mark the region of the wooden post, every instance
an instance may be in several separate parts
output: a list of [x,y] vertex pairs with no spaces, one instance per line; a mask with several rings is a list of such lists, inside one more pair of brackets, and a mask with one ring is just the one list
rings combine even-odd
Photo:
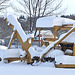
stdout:
[[[55,27],[54,30],[54,40],[55,42],[58,38],[58,31],[60,27]],[[55,50],[55,46],[54,44],[54,48]],[[57,38],[56,39],[56,37],[57,37]]]
[[39,27],[39,48],[41,46],[40,43],[40,38],[41,34],[40,36],[41,29]]
[[55,42],[56,35],[55,28],[54,31],[54,40]]
[[8,46],[8,49],[10,49],[13,41],[13,37]]
[[41,40],[41,47],[42,47],[44,43],[42,37]]
[[58,29],[56,33],[57,38],[55,39],[58,39]]
[[61,28],[58,26],[56,26],[53,28],[54,32],[54,41],[56,41],[56,35],[58,38],[58,30]]
[[73,50],[73,56],[75,56],[75,45],[74,43]]

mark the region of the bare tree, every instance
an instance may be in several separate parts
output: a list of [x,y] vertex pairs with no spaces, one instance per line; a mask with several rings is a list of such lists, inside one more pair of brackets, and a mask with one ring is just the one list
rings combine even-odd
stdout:
[[19,4],[25,9],[23,10],[19,8],[19,9],[14,7],[14,5],[11,6],[15,9],[15,10],[19,12],[24,13],[24,14],[26,18],[30,18],[29,23],[30,21],[30,30],[31,32],[32,22],[34,26],[35,24],[35,22],[37,18],[46,16],[50,16],[59,14],[62,12],[57,12],[57,10],[59,10],[61,8],[62,4],[62,0],[18,0]]
[[10,0],[0,0],[0,12],[3,8],[4,9],[8,7],[8,3],[6,3]]

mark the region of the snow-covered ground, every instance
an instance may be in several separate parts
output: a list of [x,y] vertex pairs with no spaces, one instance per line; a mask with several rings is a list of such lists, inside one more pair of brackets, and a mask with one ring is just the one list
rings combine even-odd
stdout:
[[[26,64],[26,62],[23,62],[17,61],[7,64],[9,63],[4,63],[2,60],[0,63],[0,75],[68,75],[66,74],[70,75],[74,75],[75,73],[75,69],[72,69],[68,68],[70,69],[65,68],[67,69],[61,68],[55,68],[54,64],[52,63],[54,62],[49,63],[51,62],[40,63],[42,62],[36,63],[38,64],[34,63],[35,66]],[[6,50],[4,49],[7,47],[3,46],[0,46],[1,47],[0,50],[0,57],[3,58]],[[2,48],[2,49],[1,50],[1,48]]]
[[[8,54],[9,56],[11,52],[11,56],[13,56],[15,51],[13,53],[11,48],[10,51],[9,51],[7,49],[8,48],[4,46],[0,46],[0,56],[2,59],[2,61],[0,63],[0,75],[68,75],[66,74],[70,75],[74,75],[75,73],[75,69],[69,69],[71,68],[67,69],[63,69],[65,68],[59,69],[61,68],[55,68],[54,63],[52,62],[48,62],[42,63],[44,62],[37,62],[39,63],[34,62],[33,65],[29,64],[29,65],[25,62],[17,61],[13,62],[8,64],[9,63],[4,63],[3,60],[4,57],[6,52],[7,51],[9,52],[8,53],[5,55],[8,56],[6,55]],[[69,25],[68,21],[73,24],[75,21],[73,20],[71,20],[63,18],[52,18],[54,17],[49,18],[44,18],[40,20],[39,18],[36,25],[36,27],[40,27],[38,26],[43,23],[44,24],[41,26],[46,27],[50,26],[48,27],[53,27],[53,25],[57,25],[57,26],[68,23]],[[17,20],[17,17],[13,14],[15,13],[9,13],[7,11],[4,17],[5,19],[6,17],[8,22],[10,22],[7,24],[11,24],[14,25],[14,30],[17,30],[21,37],[23,42],[25,42],[28,38],[32,37],[30,35],[26,35],[23,30],[20,24]],[[29,53],[31,51],[31,53],[32,55],[35,53],[41,57],[42,57],[43,54],[47,52],[50,48],[54,46],[55,42],[56,43],[61,39],[63,38],[61,38],[57,41],[56,41],[47,47],[45,48],[46,49],[37,47],[39,48],[36,49],[36,46],[35,48],[31,47],[31,49],[29,49]],[[55,57],[59,55],[60,55],[58,52],[59,50],[55,51],[52,51],[51,53],[52,55],[50,56],[54,55],[52,56]],[[18,51],[19,50],[15,50],[18,52],[18,55],[16,56],[20,55]],[[55,53],[57,53],[59,54],[57,54],[54,56]],[[45,19],[48,21],[46,23]],[[48,25],[46,26],[45,24],[47,23]],[[32,50],[35,52],[33,53],[32,51],[30,50]],[[65,54],[61,52],[62,55]],[[72,28],[69,32],[73,29],[74,28]],[[42,49],[45,49],[44,50],[42,52]],[[49,25],[51,24],[52,26]],[[40,56],[39,54],[40,52]],[[42,22],[39,22],[40,21]],[[41,50],[41,53],[40,51]]]
[[70,75],[74,75],[75,73],[75,69],[65,69],[53,68],[49,66],[45,67],[43,66],[45,65],[41,66],[35,66],[27,65],[24,63],[14,63],[8,64],[0,63],[0,74],[3,75],[68,75],[66,74]]

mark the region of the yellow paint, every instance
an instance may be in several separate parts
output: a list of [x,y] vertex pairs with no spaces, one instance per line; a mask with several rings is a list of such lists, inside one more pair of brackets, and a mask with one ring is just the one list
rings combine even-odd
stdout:
[[74,43],[73,50],[73,56],[75,56],[75,45]]

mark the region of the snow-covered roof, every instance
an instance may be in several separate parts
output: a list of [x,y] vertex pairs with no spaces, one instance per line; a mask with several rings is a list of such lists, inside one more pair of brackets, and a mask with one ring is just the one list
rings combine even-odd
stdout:
[[37,19],[36,23],[36,27],[39,28],[46,28],[56,26],[61,26],[65,24],[73,24],[75,21],[75,20],[65,18],[57,17],[44,17]]

